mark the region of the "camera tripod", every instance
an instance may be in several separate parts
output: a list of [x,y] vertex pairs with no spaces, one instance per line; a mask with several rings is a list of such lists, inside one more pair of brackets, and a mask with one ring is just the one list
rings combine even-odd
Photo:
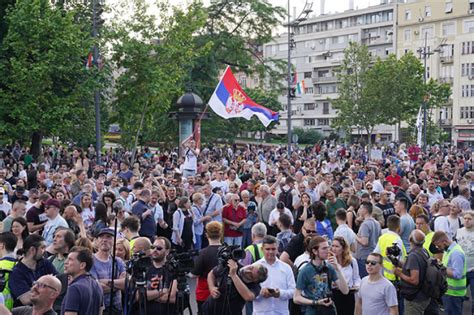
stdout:
[[185,274],[178,274],[176,278],[177,282],[176,305],[176,309],[175,313],[176,315],[180,315],[184,314],[184,310],[189,309],[189,314],[192,315],[192,310],[190,306],[190,293],[189,288]]
[[[130,280],[126,279],[125,290],[125,303],[126,309],[124,309],[124,315],[147,315],[147,304],[146,285],[145,274],[143,274],[138,280],[133,274]],[[138,313],[134,312],[134,307],[135,297],[137,297]]]

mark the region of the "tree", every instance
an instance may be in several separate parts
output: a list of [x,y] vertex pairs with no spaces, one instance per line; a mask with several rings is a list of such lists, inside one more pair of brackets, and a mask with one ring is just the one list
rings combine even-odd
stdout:
[[309,144],[313,145],[318,142],[322,140],[324,137],[320,132],[314,129],[306,129],[300,128],[296,127],[298,128],[294,128],[293,133],[297,135],[298,135],[298,143],[303,144]]
[[84,61],[92,44],[91,38],[85,27],[75,21],[76,10],[72,8],[66,11],[55,8],[46,0],[25,0],[16,2],[7,15],[8,32],[4,38],[0,54],[0,114],[3,123],[0,127],[0,133],[4,139],[25,140],[33,134],[32,148],[39,148],[43,136],[54,135],[65,137],[81,134],[93,126],[94,122],[90,114],[92,110],[90,103],[92,90],[97,83],[94,70],[86,71],[84,67]]

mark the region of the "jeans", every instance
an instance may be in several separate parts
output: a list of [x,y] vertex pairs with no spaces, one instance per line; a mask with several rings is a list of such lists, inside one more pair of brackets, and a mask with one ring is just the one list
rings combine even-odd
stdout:
[[430,303],[431,299],[430,299],[423,301],[409,301],[405,299],[404,298],[404,303],[405,313],[408,315],[423,315],[425,311]]
[[195,234],[195,237],[196,241],[194,245],[194,249],[197,250],[201,250],[202,246],[202,235],[199,235]]
[[469,271],[466,276],[467,278],[467,285],[469,286],[471,293],[471,313],[474,314],[474,271]]
[[195,176],[196,174],[196,170],[191,170],[185,169],[184,168],[182,177],[185,178],[189,177],[190,176]]
[[358,266],[360,278],[362,279],[364,277],[368,275],[365,264],[366,259],[365,258],[363,259],[357,259]]
[[458,315],[462,314],[464,297],[452,296],[444,295],[442,298],[443,303],[445,311],[445,315]]
[[224,237],[224,242],[228,245],[236,245],[241,246],[242,242],[242,236],[238,236],[240,237]]

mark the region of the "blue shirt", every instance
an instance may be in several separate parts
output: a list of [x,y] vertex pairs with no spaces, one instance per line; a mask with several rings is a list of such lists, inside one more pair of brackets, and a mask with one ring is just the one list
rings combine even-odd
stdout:
[[33,282],[37,280],[41,277],[45,275],[52,274],[56,276],[57,272],[53,264],[48,260],[43,258],[37,262],[36,268],[37,269],[33,270],[24,265],[22,261],[18,262],[13,269],[10,275],[9,281],[9,285],[12,296],[16,300],[24,294],[30,291]]
[[138,200],[133,206],[131,212],[132,210],[132,213],[139,217],[141,222],[141,227],[139,231],[139,235],[141,236],[148,237],[153,237],[156,233],[156,223],[153,214],[150,215],[145,218],[141,217],[143,213],[148,210],[148,206],[144,201],[140,200]]
[[68,312],[75,312],[79,315],[98,315],[101,307],[103,306],[103,292],[97,281],[89,274],[84,274],[73,280],[68,289],[61,306],[61,314]]
[[409,237],[411,233],[416,227],[413,219],[409,214],[405,214],[400,217],[400,238],[401,238],[407,252],[410,250],[410,246]]
[[[111,256],[106,262],[97,259],[94,254],[93,259],[94,263],[90,273],[94,278],[98,280],[105,279],[110,280],[112,277],[112,260]],[[116,256],[115,261],[116,263],[114,271],[114,279],[119,279],[120,275],[125,271],[125,265],[122,259]],[[121,290],[114,290],[114,305],[117,309],[122,310],[121,301]],[[110,305],[110,294],[106,294],[104,297],[104,302],[106,308]]]
[[[453,270],[453,278],[455,279],[459,279],[463,278],[464,274],[464,263],[465,257],[463,253],[457,250],[456,250],[451,253],[451,254],[448,261],[447,268],[452,268]],[[448,253],[453,250],[453,247],[457,244],[453,241],[449,247],[448,246],[447,253]]]

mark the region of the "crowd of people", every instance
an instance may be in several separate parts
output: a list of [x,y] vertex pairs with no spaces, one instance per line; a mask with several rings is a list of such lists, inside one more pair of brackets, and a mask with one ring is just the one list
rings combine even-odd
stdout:
[[472,151],[434,145],[423,152],[417,145],[391,144],[378,149],[375,160],[360,144],[342,145],[327,141],[304,148],[294,148],[290,154],[283,146],[209,146],[199,150],[193,140],[187,140],[178,150],[140,150],[133,162],[131,152],[120,149],[109,149],[97,163],[93,146],[83,149],[57,145],[44,147],[40,156],[34,157],[27,148],[17,145],[3,148],[0,160],[0,314],[180,314],[191,307],[186,283],[196,280],[195,298],[199,314],[358,314],[435,314],[460,315],[468,302],[474,315],[474,176]]

